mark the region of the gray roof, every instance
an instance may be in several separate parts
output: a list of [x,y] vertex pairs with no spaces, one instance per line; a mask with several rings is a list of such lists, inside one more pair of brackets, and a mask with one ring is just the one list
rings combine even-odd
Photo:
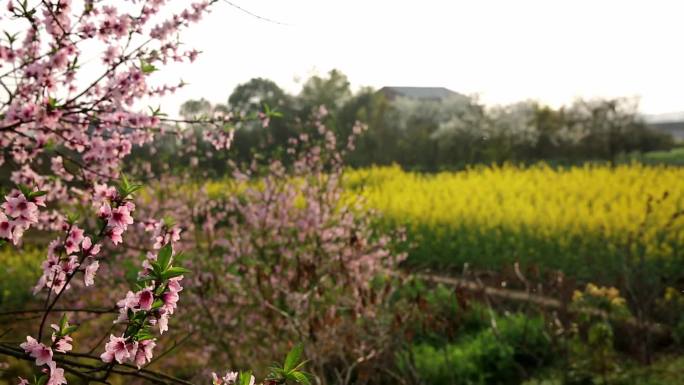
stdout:
[[388,98],[403,97],[418,99],[441,100],[449,97],[458,96],[464,96],[460,94],[443,87],[390,87],[382,87],[379,91],[384,93]]
[[642,116],[646,122],[654,124],[664,123],[679,122],[684,122],[684,112],[680,111],[681,112],[676,112],[656,114],[651,114]]
[[646,115],[642,116],[650,128],[658,131],[672,135],[675,140],[680,142],[684,140],[684,112],[675,112],[669,113]]
[[665,122],[651,123],[647,125],[651,128],[664,133],[671,134],[675,140],[680,141],[684,141],[684,121],[674,121],[672,122]]

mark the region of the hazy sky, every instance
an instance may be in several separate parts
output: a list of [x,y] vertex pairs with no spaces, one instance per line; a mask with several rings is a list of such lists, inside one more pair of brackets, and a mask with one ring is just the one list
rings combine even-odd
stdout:
[[476,0],[467,1],[429,0],[411,1],[393,0],[231,0],[236,4],[257,14],[286,24],[269,23],[250,16],[222,2],[216,5],[211,15],[186,32],[184,41],[204,52],[194,64],[172,68],[163,75],[169,79],[181,77],[192,85],[166,100],[162,107],[173,113],[184,100],[203,97],[214,102],[224,102],[236,85],[255,77],[269,77],[291,93],[299,92],[302,80],[314,73],[322,74],[336,67],[349,76],[354,91],[361,86],[443,86],[462,93],[477,94],[488,104],[513,102],[525,99],[534,99],[554,105],[570,102],[577,97],[639,96],[644,113],[659,113],[684,110],[684,21],[684,1],[572,0]]

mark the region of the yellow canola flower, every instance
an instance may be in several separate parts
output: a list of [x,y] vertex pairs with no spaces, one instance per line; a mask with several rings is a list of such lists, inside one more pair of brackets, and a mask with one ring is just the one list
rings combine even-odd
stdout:
[[529,167],[506,165],[498,167],[476,166],[460,172],[443,172],[435,174],[422,174],[402,171],[398,166],[347,170],[344,181],[353,194],[362,194],[368,206],[379,211],[386,218],[405,225],[428,227],[437,237],[448,229],[477,228],[480,232],[500,237],[506,231],[525,231],[543,239],[551,239],[562,248],[571,249],[578,239],[590,234],[606,239],[605,248],[618,255],[626,247],[634,251],[641,250],[636,245],[626,246],[633,240],[644,246],[647,256],[667,257],[674,253],[673,245],[682,244],[684,239],[680,218],[673,218],[674,213],[684,209],[684,168],[632,164],[615,166],[591,165],[557,169],[541,164]]

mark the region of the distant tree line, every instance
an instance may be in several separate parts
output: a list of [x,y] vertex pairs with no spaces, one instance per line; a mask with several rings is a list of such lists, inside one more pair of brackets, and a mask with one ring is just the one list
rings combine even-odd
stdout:
[[[540,161],[563,164],[581,163],[587,161],[615,161],[623,154],[669,149],[674,145],[670,135],[650,130],[638,114],[637,103],[632,99],[579,100],[568,106],[555,109],[530,100],[506,106],[487,107],[475,98],[459,95],[438,101],[403,98],[388,100],[384,94],[367,87],[353,94],[347,77],[335,69],[324,76],[313,76],[306,80],[299,95],[288,94],[270,79],[256,78],[236,87],[225,104],[212,104],[205,100],[190,100],[182,105],[180,114],[189,118],[215,111],[232,111],[248,115],[257,113],[267,106],[282,113],[266,128],[255,122],[238,126],[231,155],[232,160],[248,162],[256,153],[268,156],[284,156],[283,149],[288,139],[306,131],[304,121],[323,104],[329,112],[326,123],[342,138],[347,136],[357,120],[365,123],[369,129],[360,139],[356,151],[349,155],[348,163],[357,167],[397,163],[407,169],[427,171],[462,168],[469,164],[514,162],[529,163]],[[222,172],[226,159],[212,159],[207,166],[218,173]]]

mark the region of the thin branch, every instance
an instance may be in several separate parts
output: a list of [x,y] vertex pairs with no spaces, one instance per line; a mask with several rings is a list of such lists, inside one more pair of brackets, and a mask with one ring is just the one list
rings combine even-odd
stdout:
[[174,341],[173,345],[161,353],[157,355],[143,367],[146,368],[150,366],[155,362],[158,361],[165,356],[170,353],[178,347],[184,344],[189,338],[195,334],[195,332],[191,332],[185,336],[179,341]]
[[[73,368],[88,369],[92,369],[93,373],[101,372],[106,370],[112,373],[121,375],[141,378],[156,384],[166,385],[170,384],[193,385],[191,382],[164,374],[147,370],[138,370],[135,366],[127,364],[97,365],[74,361],[64,358],[70,356],[100,361],[100,357],[90,356],[85,354],[76,353],[56,354],[53,358],[54,361],[62,365],[66,370],[89,380],[101,383],[108,383],[105,378],[98,377],[87,375],[84,371]],[[34,359],[22,350],[4,344],[0,344],[0,354],[11,356],[26,361],[34,361]]]
[[244,13],[261,20],[264,21],[271,23],[285,26],[289,26],[289,24],[288,24],[271,19],[261,16],[247,10],[228,0],[224,0],[226,3]]
[[107,332],[103,334],[101,338],[98,341],[87,353],[92,355],[97,348],[102,344],[111,333],[114,328],[115,328],[117,324],[113,323],[112,323]]
[[[115,308],[111,308],[107,309],[103,308],[52,308],[49,312],[68,312],[100,314],[113,313],[117,313]],[[21,314],[34,313],[42,313],[46,311],[46,309],[24,309],[22,310],[16,310],[6,311],[0,312],[0,316],[8,316]]]

